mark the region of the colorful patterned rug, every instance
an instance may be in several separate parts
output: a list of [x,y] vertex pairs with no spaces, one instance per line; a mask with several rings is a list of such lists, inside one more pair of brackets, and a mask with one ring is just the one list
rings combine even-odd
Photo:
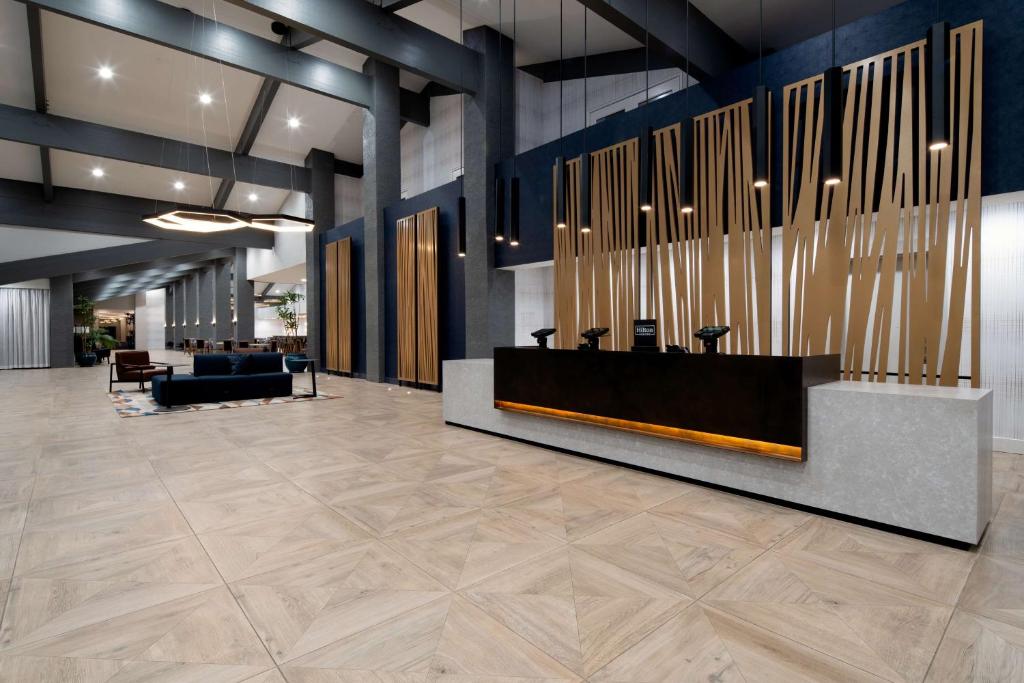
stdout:
[[119,417],[135,417],[187,412],[214,410],[288,403],[332,399],[339,396],[318,392],[318,396],[305,395],[219,402],[179,405],[170,409],[155,402],[151,394],[134,391],[118,390],[108,394]]

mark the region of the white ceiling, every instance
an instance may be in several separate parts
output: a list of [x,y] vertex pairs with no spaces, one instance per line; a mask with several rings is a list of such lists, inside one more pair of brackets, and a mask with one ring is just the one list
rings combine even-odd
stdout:
[[0,243],[3,247],[0,251],[0,262],[7,262],[123,245],[146,241],[133,238],[99,235],[70,231],[33,229],[13,226],[0,226]]
[[14,142],[0,140],[0,177],[17,180],[40,183],[42,178],[40,155],[38,147]]

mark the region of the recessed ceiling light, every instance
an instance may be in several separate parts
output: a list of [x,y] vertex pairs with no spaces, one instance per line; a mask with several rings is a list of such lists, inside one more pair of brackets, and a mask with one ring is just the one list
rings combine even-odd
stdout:
[[98,167],[94,167],[91,171],[92,176],[96,178],[100,178],[104,176],[105,172],[103,168]]
[[185,184],[182,180],[178,180],[173,183],[174,190],[180,190],[178,191],[185,189]]
[[307,281],[306,278],[301,278],[301,282],[305,283]]
[[248,195],[248,199],[250,202],[254,202],[258,200],[259,198],[258,194],[254,192],[250,192]]
[[296,129],[300,127],[301,121],[297,116],[292,116],[288,118],[287,123],[288,127],[292,129]]
[[199,102],[204,105],[208,105],[212,103],[213,99],[209,93],[203,92],[199,96]]
[[114,73],[111,67],[106,65],[103,65],[98,68],[97,72],[100,78],[105,80],[109,80],[113,78]]

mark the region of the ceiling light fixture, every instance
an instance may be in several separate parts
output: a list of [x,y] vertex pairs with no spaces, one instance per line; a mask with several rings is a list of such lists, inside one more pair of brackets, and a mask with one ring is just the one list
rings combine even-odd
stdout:
[[185,189],[185,184],[184,182],[180,180],[176,180],[173,184],[174,189],[180,191]]
[[584,80],[583,113],[584,117],[583,138],[583,151],[580,157],[580,234],[587,234],[591,233],[592,218],[591,157],[587,144],[587,133],[589,118],[587,84],[588,86],[588,9],[584,5],[584,20],[583,24],[584,32]]
[[106,65],[101,65],[97,70],[98,75],[101,79],[108,80],[113,79],[114,73],[111,67]]
[[459,195],[457,205],[457,256],[463,259],[466,255],[466,209],[465,196]]
[[250,224],[245,218],[232,212],[200,207],[179,207],[172,210],[150,214],[143,216],[143,221],[160,228],[173,230],[203,233],[219,232],[246,227]]
[[950,138],[950,90],[949,85],[950,27],[948,22],[938,22],[929,27],[927,34],[926,49],[926,82],[928,90],[927,135],[929,150],[939,151],[948,147]]
[[517,16],[517,0],[513,0],[512,57],[512,70],[513,74],[512,83],[513,146],[512,175],[509,181],[509,231],[510,245],[514,247],[519,246],[520,235],[519,200],[519,179],[517,173],[516,141],[518,137],[518,113],[515,104],[517,100],[516,95],[515,58]]
[[287,119],[287,124],[289,128],[293,129],[297,129],[301,126],[301,121],[297,116],[292,116]]
[[[456,226],[457,258],[465,258],[467,253],[466,198],[464,194],[465,172],[465,115],[464,96],[459,96],[460,110],[460,164],[462,171],[460,178],[460,192],[457,202],[457,222]],[[464,72],[463,68],[464,54],[463,0],[459,0],[459,26],[460,42],[459,65],[459,83],[464,93]]]
[[754,162],[753,185],[757,188],[767,187],[769,183],[770,143],[770,114],[771,94],[764,83],[763,60],[764,25],[764,0],[760,0],[759,7],[760,24],[758,66],[759,81],[754,90],[752,107],[754,147]]
[[681,213],[688,214],[693,213],[694,205],[693,171],[694,165],[693,145],[694,135],[694,121],[692,117],[689,100],[691,83],[690,68],[690,45],[689,38],[690,32],[689,15],[690,3],[687,1],[685,12],[686,77],[685,106],[687,117],[681,122],[678,155],[679,204]]
[[563,229],[567,227],[566,214],[566,182],[566,168],[564,154],[564,121],[563,111],[564,89],[564,31],[563,27],[564,11],[564,0],[559,0],[559,136],[559,154],[555,159],[555,177],[554,190],[555,224],[557,229]]
[[211,104],[213,100],[211,95],[207,92],[203,92],[199,94],[198,99],[200,103],[205,106]]
[[104,177],[105,173],[104,169],[100,167],[95,167],[91,169],[91,175],[96,178],[100,178]]
[[836,66],[836,2],[832,0],[832,66],[824,72],[822,85],[823,111],[823,122],[821,148],[821,167],[824,184],[830,186],[841,183],[843,164],[842,139],[843,117],[842,105],[843,93],[843,73],[841,67]]
[[291,216],[283,214],[262,214],[251,217],[248,222],[249,226],[255,228],[274,232],[285,233],[306,233],[311,232],[315,229],[315,224],[313,220]]
[[258,200],[259,198],[258,194],[255,192],[250,192],[247,197],[250,202],[254,202]]
[[[652,188],[652,157],[650,147],[653,132],[649,124],[649,110],[644,108],[644,124],[639,142],[639,151],[640,175],[639,182],[640,210],[645,213],[653,211]],[[645,59],[645,88],[644,99],[639,106],[647,107],[650,97],[649,86],[650,75],[649,64],[650,40],[649,25],[649,0],[645,0],[645,15],[644,19],[645,39],[644,49]]]

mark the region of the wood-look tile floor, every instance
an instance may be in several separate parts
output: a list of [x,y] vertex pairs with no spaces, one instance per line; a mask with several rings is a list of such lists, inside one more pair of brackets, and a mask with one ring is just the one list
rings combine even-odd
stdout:
[[1024,681],[1024,456],[996,455],[995,482],[998,513],[980,550],[964,552],[443,425],[439,395],[332,377],[318,383],[337,400],[127,419],[117,418],[106,395],[106,368],[1,372],[0,386],[0,680],[21,682],[248,681],[263,683],[373,683],[756,681]]

